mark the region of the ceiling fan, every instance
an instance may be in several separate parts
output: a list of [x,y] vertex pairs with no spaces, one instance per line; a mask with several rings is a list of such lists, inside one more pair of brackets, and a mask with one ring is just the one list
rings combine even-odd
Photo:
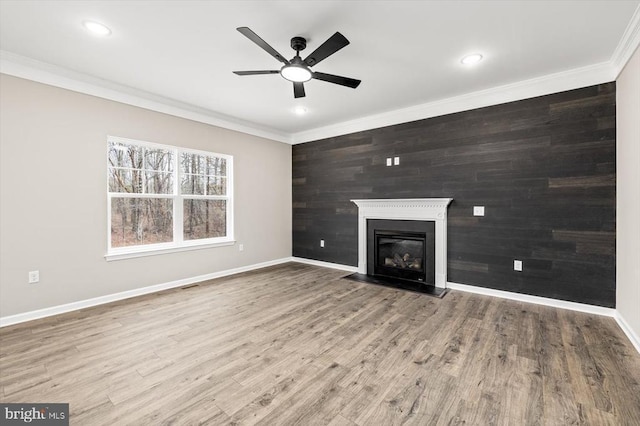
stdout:
[[303,83],[313,79],[320,80],[352,88],[357,88],[361,81],[356,79],[313,71],[310,68],[335,53],[350,43],[341,33],[337,32],[303,60],[298,53],[306,48],[306,39],[302,37],[292,37],[290,46],[296,51],[296,55],[290,60],[286,59],[248,27],[240,27],[236,29],[276,59],[284,64],[280,70],[234,71],[235,74],[242,76],[248,75],[279,74],[287,80],[293,82],[295,98],[305,97],[305,91]]

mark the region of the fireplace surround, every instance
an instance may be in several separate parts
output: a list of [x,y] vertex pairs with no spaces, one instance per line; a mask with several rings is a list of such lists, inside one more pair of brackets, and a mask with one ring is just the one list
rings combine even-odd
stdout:
[[358,207],[358,273],[371,275],[370,263],[374,261],[368,248],[368,221],[379,219],[406,221],[432,221],[435,225],[434,281],[435,287],[446,288],[447,276],[447,208],[453,198],[426,198],[424,199],[372,199],[352,200]]

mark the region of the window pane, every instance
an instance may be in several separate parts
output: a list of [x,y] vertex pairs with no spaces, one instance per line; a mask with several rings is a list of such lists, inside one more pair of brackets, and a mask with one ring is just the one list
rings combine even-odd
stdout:
[[205,175],[226,176],[226,159],[220,157],[194,154],[190,153],[182,153],[180,162],[181,166],[181,171],[184,173],[198,174]]
[[206,162],[205,157],[196,154],[186,153],[181,153],[181,169],[183,173],[200,174],[205,174],[205,168]]
[[226,235],[226,200],[204,200],[184,199],[184,240],[190,240],[206,238],[223,237]]
[[145,162],[144,167],[148,170],[160,171],[169,172],[173,171],[173,158],[172,151],[161,149],[153,149],[147,148],[145,151]]
[[131,187],[131,173],[129,170],[115,169],[109,168],[109,192],[131,192],[126,189]]
[[195,175],[182,175],[181,189],[181,193],[185,194],[204,195],[204,181],[203,176]]
[[145,175],[146,193],[153,194],[173,194],[173,176],[171,173],[167,173],[147,171]]
[[109,168],[109,192],[136,193],[142,193],[143,189],[142,172],[138,170],[120,169],[115,169]]
[[226,176],[226,159],[218,157],[214,157],[210,156],[212,157],[207,157],[207,169],[206,174],[211,175],[222,176]]
[[111,201],[111,247],[123,247],[168,242],[173,241],[173,201],[169,199],[114,198]]
[[109,165],[112,167],[142,168],[143,160],[143,149],[142,147],[124,143],[109,141]]
[[210,176],[205,176],[207,191],[207,195],[226,195],[226,178]]

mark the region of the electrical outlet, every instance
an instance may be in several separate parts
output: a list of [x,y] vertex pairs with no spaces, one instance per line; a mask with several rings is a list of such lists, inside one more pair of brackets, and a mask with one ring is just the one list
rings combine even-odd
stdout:
[[386,161],[386,166],[392,166],[392,158],[387,158]]
[[39,281],[39,271],[30,271],[28,274],[28,283],[32,284],[34,283],[38,283]]
[[485,212],[484,206],[474,206],[473,209],[473,215],[476,216],[484,216]]
[[396,166],[400,164],[400,158],[398,157],[394,157],[394,165],[396,165]]
[[320,240],[320,247],[323,248],[325,247],[325,243],[324,240]]
[[244,246],[243,244],[239,244],[238,249],[240,250],[238,251],[242,251],[244,250]]
[[514,260],[514,265],[513,267],[515,271],[522,271],[523,269],[523,264],[521,260]]

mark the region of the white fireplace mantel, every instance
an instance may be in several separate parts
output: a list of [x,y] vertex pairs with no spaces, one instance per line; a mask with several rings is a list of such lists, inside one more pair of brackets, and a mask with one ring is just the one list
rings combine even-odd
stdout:
[[406,220],[435,221],[435,287],[445,288],[447,280],[447,208],[453,198],[422,198],[420,199],[370,199],[352,200],[358,207],[358,273],[367,274],[367,219]]

